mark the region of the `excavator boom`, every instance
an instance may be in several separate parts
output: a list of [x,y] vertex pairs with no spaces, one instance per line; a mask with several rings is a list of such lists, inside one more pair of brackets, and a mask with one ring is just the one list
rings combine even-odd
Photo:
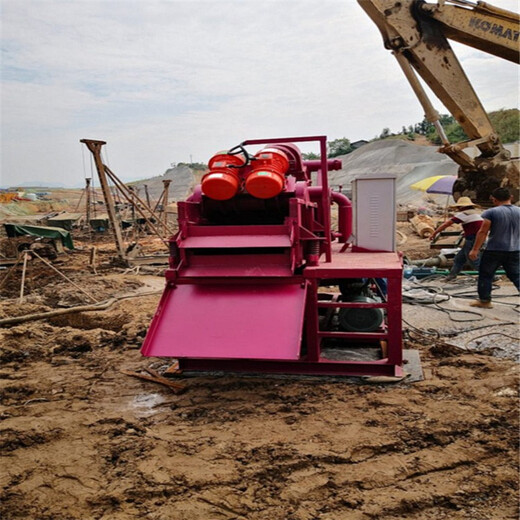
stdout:
[[420,8],[433,19],[439,22],[445,36],[449,39],[472,47],[512,62],[520,63],[519,42],[519,28],[520,18],[518,14],[493,6],[484,2],[470,2],[466,0],[451,1],[450,5],[446,3],[432,4],[423,3]]
[[[515,14],[482,2],[473,3],[468,0],[440,0],[436,5],[419,0],[357,0],[361,6],[377,25],[383,36],[385,47],[392,51],[425,111],[426,118],[434,124],[443,144],[439,151],[446,154],[459,164],[459,179],[454,187],[454,197],[469,196],[481,203],[488,204],[489,194],[496,186],[507,186],[513,191],[515,200],[518,200],[519,169],[517,160],[513,160],[500,141],[487,114],[449,43],[448,38],[454,40],[514,62],[520,62],[519,33],[519,17]],[[417,76],[421,77],[452,114],[470,138],[466,142],[450,144],[440,124],[440,116],[433,106]],[[465,148],[477,146],[481,156],[474,158],[466,153]]]

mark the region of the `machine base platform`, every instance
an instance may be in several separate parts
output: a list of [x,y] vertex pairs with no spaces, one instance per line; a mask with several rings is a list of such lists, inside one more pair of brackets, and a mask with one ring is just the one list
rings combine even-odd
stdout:
[[187,371],[208,372],[218,372],[255,373],[301,375],[344,376],[376,376],[403,377],[407,374],[402,367],[383,363],[377,364],[373,362],[351,361],[336,361],[323,359],[318,362],[298,361],[283,361],[269,362],[257,360],[247,360],[195,359],[184,359],[179,361],[179,369]]

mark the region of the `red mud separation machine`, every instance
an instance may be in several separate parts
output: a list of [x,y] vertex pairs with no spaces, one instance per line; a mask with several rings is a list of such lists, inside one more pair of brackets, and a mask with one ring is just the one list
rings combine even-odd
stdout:
[[[395,249],[395,180],[389,176],[360,178],[353,182],[353,200],[361,210],[356,214],[349,199],[344,194],[328,189],[328,170],[341,169],[341,161],[326,159],[326,136],[247,140],[234,149],[216,154],[209,162],[209,170],[191,196],[178,204],[179,231],[170,241],[170,260],[166,275],[166,287],[142,348],[143,356],[176,358],[183,370],[342,375],[402,375],[401,310],[402,261]],[[297,142],[319,142],[321,160],[303,161]],[[254,156],[245,147],[264,145]],[[332,213],[337,215],[337,231],[331,231]]]

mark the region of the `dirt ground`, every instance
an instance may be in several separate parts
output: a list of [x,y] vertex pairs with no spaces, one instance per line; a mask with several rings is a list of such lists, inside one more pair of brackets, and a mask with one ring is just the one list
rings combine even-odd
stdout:
[[[0,371],[1,519],[121,519],[186,520],[205,519],[304,520],[441,519],[502,520],[518,518],[518,363],[492,356],[492,350],[476,353],[452,346],[448,337],[435,339],[405,328],[405,348],[419,350],[425,379],[415,383],[372,384],[352,379],[216,376],[177,377],[186,386],[182,392],[125,375],[120,370],[165,369],[161,361],[141,357],[139,349],[158,302],[163,282],[159,276],[124,274],[124,269],[107,266],[111,248],[108,242],[100,248],[97,274],[88,268],[88,242],[77,252],[63,255],[53,264],[98,301],[130,294],[104,311],[69,314],[0,328]],[[1,289],[0,319],[88,303],[88,298],[44,266],[29,265],[25,302],[18,304],[19,275]],[[425,255],[424,242],[410,234],[402,249],[419,258]]]

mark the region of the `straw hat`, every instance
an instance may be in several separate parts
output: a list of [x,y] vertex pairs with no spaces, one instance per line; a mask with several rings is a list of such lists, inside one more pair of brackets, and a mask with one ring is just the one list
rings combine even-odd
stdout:
[[472,207],[476,207],[476,204],[472,202],[472,200],[468,197],[460,197],[455,204],[452,205],[452,207],[467,207],[471,206]]

